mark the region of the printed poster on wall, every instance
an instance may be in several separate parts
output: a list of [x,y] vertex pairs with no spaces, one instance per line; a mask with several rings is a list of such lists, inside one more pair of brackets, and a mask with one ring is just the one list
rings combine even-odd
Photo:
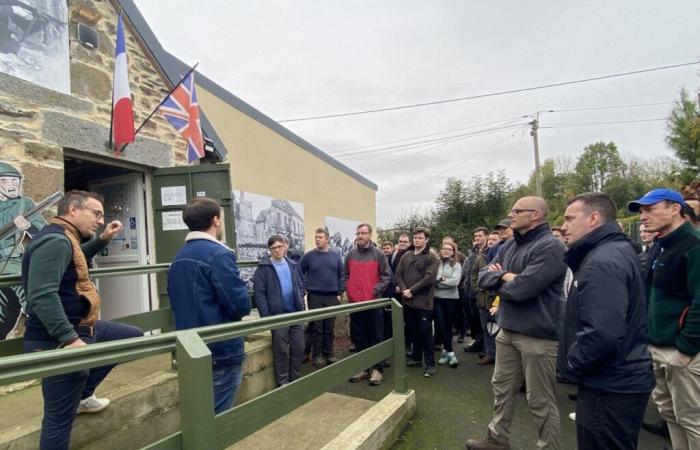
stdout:
[[326,215],[325,221],[330,237],[330,244],[331,248],[339,253],[343,259],[352,248],[354,243],[356,230],[357,226],[362,222],[358,221],[327,216]]
[[[271,235],[280,235],[289,239],[289,256],[293,259],[301,258],[305,251],[304,208],[302,203],[241,191],[234,191],[234,208],[237,257],[239,261],[257,260],[268,254],[267,241]],[[248,283],[250,288],[252,288],[251,280],[254,269],[241,269],[241,275]]]
[[67,20],[68,13],[66,0],[20,0],[22,1],[0,2],[0,72],[10,75],[65,94],[70,94],[69,34]]

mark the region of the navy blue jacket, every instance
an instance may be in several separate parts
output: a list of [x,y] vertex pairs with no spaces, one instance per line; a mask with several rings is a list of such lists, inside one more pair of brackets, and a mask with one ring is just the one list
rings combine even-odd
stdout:
[[[250,313],[251,307],[245,283],[240,277],[236,262],[236,256],[232,250],[219,243],[206,239],[191,239],[185,245],[176,255],[169,269],[167,290],[175,317],[176,328],[179,330],[238,321]],[[243,337],[209,344],[214,365],[240,364],[244,358]]]
[[[254,293],[254,303],[261,317],[265,317],[285,313],[284,309],[280,284],[276,271],[270,260],[270,256],[264,256],[255,271],[253,287]],[[294,261],[287,257],[286,260],[289,265],[292,280],[294,303],[297,312],[304,310],[303,297],[303,285],[297,265]]]
[[639,258],[629,241],[614,221],[594,230],[571,246],[564,259],[574,274],[567,301],[565,319],[560,341],[557,365],[560,374],[575,383],[606,392],[624,394],[641,394],[651,392],[655,382],[650,355],[647,349],[647,338],[645,291]]

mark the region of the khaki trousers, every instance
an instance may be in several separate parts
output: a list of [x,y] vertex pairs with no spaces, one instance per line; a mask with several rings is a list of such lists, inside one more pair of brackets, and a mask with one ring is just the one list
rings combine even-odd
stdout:
[[677,350],[673,347],[659,347],[649,344],[649,349],[652,356],[654,373],[656,378],[656,386],[652,393],[652,397],[662,418],[667,421],[673,448],[675,450],[700,450],[700,354],[696,354],[687,367],[681,364],[677,357]]
[[494,416],[489,426],[489,432],[492,438],[503,444],[509,443],[510,429],[518,395],[524,380],[526,385],[526,396],[530,412],[535,418],[538,431],[537,449],[556,450],[560,448],[559,429],[559,413],[555,396],[557,341],[536,338],[502,329],[496,337],[496,359],[492,383],[494,394]]

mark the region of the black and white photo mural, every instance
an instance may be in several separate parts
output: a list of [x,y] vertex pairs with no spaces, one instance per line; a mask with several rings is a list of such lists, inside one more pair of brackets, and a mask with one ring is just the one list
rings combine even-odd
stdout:
[[[237,259],[241,261],[258,260],[269,253],[267,243],[269,237],[273,235],[281,235],[289,240],[289,256],[297,261],[304,253],[305,248],[304,237],[304,209],[303,204],[283,199],[240,191],[234,191],[235,202],[234,207]],[[253,288],[249,281],[252,276],[253,269],[241,269],[241,276],[248,282],[249,288]]]
[[53,90],[68,94],[70,90],[69,36],[67,20],[67,0],[0,0],[0,72],[28,81]]
[[352,248],[354,244],[356,228],[362,222],[351,220],[327,216],[325,217],[326,227],[330,236],[330,245],[333,250],[339,253],[344,260],[346,255]]

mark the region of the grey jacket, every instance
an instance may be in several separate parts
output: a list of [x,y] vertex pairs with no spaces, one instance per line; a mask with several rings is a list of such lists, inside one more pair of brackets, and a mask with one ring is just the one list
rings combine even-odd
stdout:
[[[478,281],[479,288],[496,290],[501,299],[499,311],[499,325],[504,329],[534,337],[552,340],[558,340],[558,327],[563,319],[565,301],[564,284],[567,267],[564,262],[565,247],[552,235],[549,225],[545,223],[529,231],[524,236],[517,233],[503,245],[498,254],[491,263],[500,263],[504,270],[491,272],[486,268],[480,271]],[[513,272],[518,277],[507,283],[500,281],[500,277],[507,272]]]

